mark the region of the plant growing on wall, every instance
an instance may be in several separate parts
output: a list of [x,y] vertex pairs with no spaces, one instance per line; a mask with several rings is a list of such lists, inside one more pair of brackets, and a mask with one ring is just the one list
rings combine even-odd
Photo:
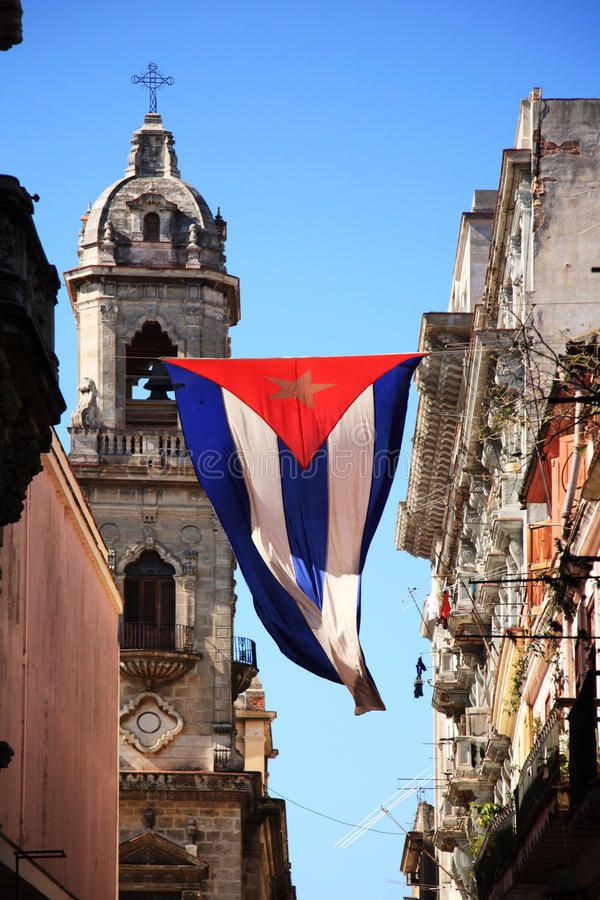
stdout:
[[494,820],[499,813],[503,811],[504,807],[500,804],[492,802],[483,802],[481,803],[473,802],[470,804],[469,833],[469,849],[474,862],[479,855],[485,841],[489,834],[490,828]]

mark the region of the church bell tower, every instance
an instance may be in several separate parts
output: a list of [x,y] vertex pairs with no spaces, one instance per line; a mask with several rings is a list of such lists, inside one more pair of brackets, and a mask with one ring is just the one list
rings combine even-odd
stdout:
[[[264,773],[245,772],[242,724],[262,729],[266,756],[271,755],[270,718],[259,698],[254,711],[236,713],[234,702],[257,674],[254,642],[233,635],[234,593],[234,557],[219,523],[193,472],[178,420],[173,387],[158,359],[163,356],[229,356],[229,328],[239,320],[239,281],[225,269],[226,222],[213,214],[198,191],[181,179],[172,135],[154,111],[133,134],[125,176],[106,189],[82,218],[78,267],[64,274],[78,325],[79,403],[72,417],[70,459],[109,549],[114,573],[124,598],[124,615],[120,626],[121,666],[121,842],[120,897],[153,898],[159,884],[167,897],[208,898],[263,897],[261,893],[245,893],[258,865],[256,847],[268,816],[285,846],[285,820],[282,808],[264,795]],[[280,872],[282,897],[292,896],[288,870]]]

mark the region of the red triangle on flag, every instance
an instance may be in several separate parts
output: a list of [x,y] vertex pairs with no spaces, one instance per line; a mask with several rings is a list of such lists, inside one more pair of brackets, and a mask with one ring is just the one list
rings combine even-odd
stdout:
[[256,412],[275,432],[291,451],[303,467],[308,466],[314,454],[327,438],[337,423],[353,402],[370,384],[402,362],[426,355],[421,353],[349,357],[316,357],[261,359],[189,359],[167,358],[166,362],[179,366],[208,379],[229,391]]

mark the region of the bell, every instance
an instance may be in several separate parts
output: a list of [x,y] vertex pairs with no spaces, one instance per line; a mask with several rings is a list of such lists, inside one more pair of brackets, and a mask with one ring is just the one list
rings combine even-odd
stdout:
[[173,387],[166,366],[162,361],[157,359],[152,361],[148,369],[149,377],[145,384],[144,389],[150,391],[149,400],[169,400],[168,391],[172,391]]

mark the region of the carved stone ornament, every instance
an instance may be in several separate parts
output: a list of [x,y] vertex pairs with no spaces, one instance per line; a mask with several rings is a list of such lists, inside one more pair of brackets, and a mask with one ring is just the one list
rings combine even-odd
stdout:
[[522,249],[521,234],[511,235],[509,240],[508,263],[510,275],[510,279],[513,285],[521,285],[523,276]]
[[507,557],[506,562],[508,571],[512,575],[518,574],[521,570],[523,562],[523,551],[521,539],[513,536],[509,542]]
[[117,306],[113,303],[104,303],[100,305],[100,316],[103,323],[109,324],[113,324],[116,322],[117,314]]
[[83,378],[79,388],[79,398],[77,408],[72,415],[72,424],[74,428],[80,428],[88,430],[100,428],[101,422],[97,401],[98,393],[95,383],[91,378]]
[[198,307],[199,308],[190,308],[186,309],[185,314],[186,325],[200,325],[202,318],[202,309]]
[[474,544],[469,540],[461,539],[458,555],[458,562],[461,567],[470,567],[474,565],[476,560],[476,549]]
[[120,539],[120,531],[117,525],[111,522],[106,522],[100,526],[100,531],[105,542],[108,544],[114,543]]
[[192,223],[189,228],[187,250],[187,255],[186,268],[200,268],[201,262],[199,241],[198,226],[194,223]]
[[520,353],[513,351],[501,356],[498,360],[494,377],[494,381],[498,386],[508,388],[520,394],[523,389],[524,368],[522,358]]
[[120,653],[120,670],[129,677],[142,680],[145,687],[149,690],[158,682],[174,681],[182,677],[194,667],[200,657],[200,653],[190,650],[145,649],[122,649]]
[[502,444],[500,440],[496,439],[489,439],[484,443],[483,447],[481,460],[484,467],[492,472],[501,467],[501,456]]
[[160,898],[164,896],[172,897],[174,891],[183,898],[199,898],[204,895],[201,884],[208,878],[209,870],[208,864],[197,857],[197,851],[192,853],[152,830],[135,835],[120,844],[119,851],[119,872],[120,892],[130,886],[134,891],[145,886],[143,896]]
[[187,525],[181,528],[180,537],[183,543],[190,545],[200,543],[202,536],[201,529],[194,525]]
[[154,692],[147,691],[139,694],[123,707],[120,714],[120,731],[126,741],[134,746],[143,753],[154,753],[161,749],[173,740],[176,735],[182,730],[184,723],[183,717],[174,707]]
[[188,549],[184,551],[184,562],[183,567],[185,575],[197,575],[198,567],[198,553],[194,550]]
[[114,228],[109,218],[106,222],[103,232],[102,249],[102,256],[101,258],[103,263],[114,265],[115,263],[115,249],[116,245],[115,241]]

